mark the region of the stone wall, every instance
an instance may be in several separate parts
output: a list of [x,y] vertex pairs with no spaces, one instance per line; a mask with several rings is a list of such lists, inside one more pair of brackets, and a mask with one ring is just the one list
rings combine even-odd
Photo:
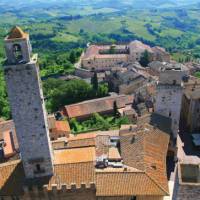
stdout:
[[[97,197],[97,200],[132,200],[132,197],[128,196],[124,196],[126,197]],[[138,196],[137,195],[136,200],[163,200],[163,197],[161,196]]]
[[89,60],[86,59],[85,61],[83,58],[82,63],[83,68],[90,70],[95,69],[97,71],[104,71],[109,70],[117,64],[117,63],[122,62],[128,62],[128,54],[126,57],[126,55],[122,57],[117,57],[117,56],[113,58],[112,59],[112,54],[111,57],[105,58],[93,58]]
[[20,46],[23,57],[23,61],[25,62],[29,62],[30,60],[32,51],[31,46],[29,42],[29,40],[25,39],[21,39],[19,40],[6,40],[5,50],[6,50],[7,59],[8,63],[12,64],[16,63],[16,59],[14,53],[14,45],[18,45]]
[[27,188],[24,188],[25,193],[23,197],[21,197],[21,199],[26,200],[66,200],[96,200],[96,191],[95,184],[90,183],[92,184],[88,185],[90,186],[83,184],[79,187],[76,187],[76,185],[66,186],[68,185],[60,185],[62,186],[55,185],[51,185],[51,188],[48,188],[48,186],[44,186],[41,190],[35,187],[31,191]]
[[139,196],[138,195],[137,200],[163,200],[163,196]]
[[179,185],[178,190],[178,191],[177,195],[176,200],[199,200],[200,198],[200,185]]
[[75,76],[77,76],[84,79],[93,77],[93,72],[92,72],[89,70],[81,68],[76,68],[75,71]]

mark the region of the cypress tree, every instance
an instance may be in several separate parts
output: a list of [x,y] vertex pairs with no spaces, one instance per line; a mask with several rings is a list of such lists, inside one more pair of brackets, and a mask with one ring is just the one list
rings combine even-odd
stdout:
[[98,73],[94,72],[94,75],[91,79],[91,83],[93,87],[93,89],[96,93],[98,91],[98,87],[99,87],[98,83],[98,79],[97,74]]

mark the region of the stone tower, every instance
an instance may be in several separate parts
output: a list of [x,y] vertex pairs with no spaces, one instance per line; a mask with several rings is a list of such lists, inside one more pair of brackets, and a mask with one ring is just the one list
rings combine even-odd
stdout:
[[16,128],[17,136],[22,160],[26,178],[36,178],[45,176],[49,176],[53,174],[53,169],[52,152],[50,143],[48,126],[47,121],[47,115],[46,113],[41,82],[39,75],[39,68],[37,62],[37,55],[33,55],[28,33],[23,32],[19,27],[14,27],[5,39],[5,46],[7,59],[5,63],[4,70],[7,87],[8,95],[11,107],[12,115]]
[[181,107],[183,91],[183,86],[182,79],[184,75],[184,73],[181,68],[182,67],[175,66],[171,66],[170,64],[170,66],[163,69],[161,69],[158,85],[157,83],[157,92],[156,101],[155,112],[164,116],[167,117],[171,118],[172,122],[172,126],[171,127],[174,138],[176,138],[179,130],[179,126]]

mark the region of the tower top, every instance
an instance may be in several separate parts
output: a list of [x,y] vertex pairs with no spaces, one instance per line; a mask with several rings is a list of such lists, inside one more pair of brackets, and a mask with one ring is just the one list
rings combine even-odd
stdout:
[[10,32],[7,36],[4,41],[5,43],[5,47],[7,60],[7,64],[9,65],[27,63],[31,61],[32,51],[32,50],[29,38],[29,34],[24,32],[20,27],[16,26],[12,28]]
[[20,27],[16,26],[12,28],[9,34],[6,38],[7,39],[11,40],[16,39],[26,39],[28,37],[28,33],[25,33]]

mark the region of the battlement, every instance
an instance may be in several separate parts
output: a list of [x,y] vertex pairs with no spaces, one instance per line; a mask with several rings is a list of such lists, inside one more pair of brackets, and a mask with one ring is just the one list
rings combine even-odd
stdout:
[[95,190],[96,188],[96,187],[95,183],[85,184],[87,183],[81,183],[81,185],[77,185],[73,183],[69,185],[65,184],[57,184],[45,185],[42,187],[40,187],[36,185],[32,186],[33,187],[24,186],[23,189],[25,195],[29,195],[36,194],[34,195],[41,193],[46,194],[50,193],[57,194],[55,193],[59,192],[59,194],[64,193],[69,193],[81,191],[91,190]]

